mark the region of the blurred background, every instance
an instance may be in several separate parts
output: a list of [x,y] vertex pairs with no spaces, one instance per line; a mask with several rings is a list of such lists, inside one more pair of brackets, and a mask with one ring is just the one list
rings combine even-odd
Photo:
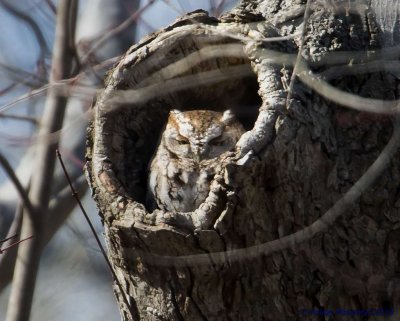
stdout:
[[[39,140],[58,144],[69,172],[100,238],[102,233],[102,226],[83,175],[85,136],[95,89],[101,87],[105,73],[129,47],[146,35],[170,24],[178,16],[197,9],[209,10],[210,15],[217,16],[233,7],[237,1],[231,0],[113,0],[77,0],[77,12],[72,29],[76,27],[71,75],[65,82],[80,89],[85,94],[68,96],[65,115],[61,128],[51,135],[38,131],[42,124],[45,107],[49,102],[49,85],[54,65],[54,51],[55,40],[59,35],[56,26],[56,15],[61,1],[43,0],[0,0],[0,96],[0,154],[2,161],[0,165],[0,240],[19,232],[21,239],[30,235],[23,235],[21,201],[15,185],[10,179],[13,172],[25,190],[29,190],[31,179],[38,174],[36,164]],[[43,221],[46,236],[42,240],[44,250],[34,254],[40,259],[30,320],[34,321],[95,320],[120,320],[119,312],[112,292],[111,277],[83,215],[78,209],[59,166],[56,162],[52,180],[48,185],[49,209]],[[18,254],[16,246],[0,254],[0,321],[12,321],[6,310],[15,307],[16,302],[10,302],[13,269],[24,259]],[[3,250],[10,243],[2,242],[0,246]],[[20,243],[19,247],[27,246],[28,241]],[[5,164],[11,165],[8,172]],[[60,83],[65,80],[61,76]]]

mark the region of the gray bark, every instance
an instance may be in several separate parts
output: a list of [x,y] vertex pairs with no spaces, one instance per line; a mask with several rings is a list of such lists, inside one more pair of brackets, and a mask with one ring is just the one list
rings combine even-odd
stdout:
[[[246,1],[218,20],[200,11],[185,16],[167,28],[146,38],[131,48],[112,71],[94,107],[95,117],[88,134],[87,175],[104,224],[109,256],[131,307],[125,305],[118,287],[114,287],[124,320],[320,320],[313,311],[333,312],[330,320],[375,320],[372,309],[380,309],[389,316],[399,302],[398,234],[400,217],[398,144],[399,136],[394,124],[398,79],[385,69],[387,65],[376,66],[376,60],[398,55],[396,47],[383,51],[385,40],[368,1],[271,1]],[[158,210],[149,213],[145,206],[147,167],[170,108],[200,109],[205,107],[217,110],[232,107],[248,129],[239,142],[236,150],[223,161],[223,171],[215,177],[207,201],[192,213],[164,213]],[[348,316],[335,309],[366,311],[370,316]],[[346,109],[335,90],[348,100],[348,105],[358,110]],[[212,53],[215,45],[219,46],[220,54]],[[287,37],[271,42],[268,37]],[[363,104],[374,113],[363,112]]]

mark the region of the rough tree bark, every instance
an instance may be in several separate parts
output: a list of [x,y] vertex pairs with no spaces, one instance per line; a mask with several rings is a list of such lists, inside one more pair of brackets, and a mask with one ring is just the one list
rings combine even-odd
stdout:
[[[389,315],[399,302],[399,246],[400,216],[398,144],[399,135],[393,124],[398,94],[398,79],[386,70],[388,61],[398,59],[398,47],[382,49],[388,44],[368,0],[344,1],[259,0],[243,2],[218,20],[199,10],[183,17],[167,28],[146,38],[131,48],[111,72],[94,107],[95,117],[88,132],[87,175],[104,224],[109,255],[130,306],[125,306],[120,287],[114,286],[123,320],[322,320],[330,316],[330,320],[375,320],[378,313]],[[216,174],[207,200],[194,213],[164,213],[159,210],[149,213],[145,207],[147,167],[170,108],[223,110],[228,106],[233,108],[248,130],[237,143],[237,151],[225,156],[222,173]],[[346,104],[357,110],[344,109]]]

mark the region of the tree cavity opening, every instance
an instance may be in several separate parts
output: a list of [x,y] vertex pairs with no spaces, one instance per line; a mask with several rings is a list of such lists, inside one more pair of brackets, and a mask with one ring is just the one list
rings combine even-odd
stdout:
[[107,157],[111,162],[113,171],[123,190],[125,195],[144,205],[146,194],[149,162],[155,150],[171,109],[178,109],[182,111],[201,109],[220,111],[231,109],[247,131],[252,129],[257,118],[261,100],[258,94],[259,88],[256,75],[251,68],[251,64],[244,52],[242,43],[233,39],[194,25],[187,25],[153,35],[131,48],[123,58],[108,78],[108,84],[103,95],[104,115],[105,140],[109,140],[110,144],[103,147],[108,150]]

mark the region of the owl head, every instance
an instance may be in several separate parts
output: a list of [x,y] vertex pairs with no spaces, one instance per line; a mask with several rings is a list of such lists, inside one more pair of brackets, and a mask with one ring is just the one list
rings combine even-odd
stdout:
[[240,137],[244,132],[243,127],[229,109],[223,113],[206,110],[183,111],[176,110],[172,110],[169,115],[168,121],[163,135],[164,145],[171,154],[180,158],[190,158],[198,162],[203,160],[215,158],[228,151],[233,150]]

